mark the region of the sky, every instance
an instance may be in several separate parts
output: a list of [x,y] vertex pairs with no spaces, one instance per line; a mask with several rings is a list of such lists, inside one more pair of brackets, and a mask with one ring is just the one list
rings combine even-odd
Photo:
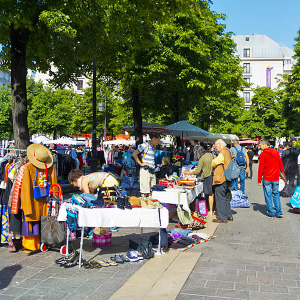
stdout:
[[220,22],[226,24],[226,32],[230,31],[237,35],[264,34],[271,38],[281,46],[286,46],[293,49],[295,44],[294,38],[297,37],[298,31],[300,27],[300,0],[250,0],[246,1],[242,0],[212,0],[211,10],[227,15],[227,20]]

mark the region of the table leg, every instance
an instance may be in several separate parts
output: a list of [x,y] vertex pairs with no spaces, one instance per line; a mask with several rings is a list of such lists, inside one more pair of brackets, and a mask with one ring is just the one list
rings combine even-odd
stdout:
[[161,231],[159,228],[159,239],[158,250],[156,254],[158,255],[162,255],[161,246]]
[[68,228],[67,227],[67,231],[66,244],[66,255],[69,255],[69,238],[70,232]]
[[82,255],[83,241],[84,231],[84,227],[82,227],[81,230],[81,237],[80,246],[79,261],[79,268],[81,268]]

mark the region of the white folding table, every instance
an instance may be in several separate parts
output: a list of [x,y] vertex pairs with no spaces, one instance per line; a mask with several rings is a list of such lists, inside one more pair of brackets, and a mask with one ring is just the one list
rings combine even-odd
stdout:
[[[81,229],[80,253],[79,260],[79,267],[81,267],[82,253],[83,241],[84,227],[128,227],[167,228],[169,221],[169,211],[165,208],[155,209],[139,208],[127,209],[123,210],[116,208],[83,208],[79,206],[68,203],[63,203],[59,211],[58,221],[66,221],[67,217],[67,210],[76,211],[78,212],[78,225]],[[160,250],[160,243],[159,245],[159,252]],[[160,212],[160,219],[159,216],[159,210]],[[159,237],[159,243],[160,241],[160,235]]]
[[195,185],[195,189],[185,189],[180,187],[176,188],[168,188],[164,191],[153,191],[152,194],[152,198],[158,200],[163,203],[166,203],[178,205],[178,198],[180,195],[180,203],[185,211],[190,211],[189,204],[193,202],[198,195],[203,191],[203,182],[198,183],[200,184]]

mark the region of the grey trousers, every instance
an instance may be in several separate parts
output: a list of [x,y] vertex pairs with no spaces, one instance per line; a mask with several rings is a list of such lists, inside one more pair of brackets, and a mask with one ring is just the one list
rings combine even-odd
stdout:
[[224,221],[231,217],[232,217],[232,215],[230,203],[230,193],[227,182],[225,181],[224,183],[217,185],[214,186],[215,200],[216,206],[216,210],[220,220]]

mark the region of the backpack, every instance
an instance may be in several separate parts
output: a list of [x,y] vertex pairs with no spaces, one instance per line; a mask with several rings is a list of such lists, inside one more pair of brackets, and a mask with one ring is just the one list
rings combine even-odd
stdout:
[[229,165],[227,169],[224,169],[224,165],[223,164],[224,175],[226,180],[228,181],[232,181],[238,178],[240,174],[240,168],[237,163],[235,159],[233,158],[232,157],[232,153],[231,153],[228,148],[228,152],[229,151],[231,156],[231,160]]
[[244,166],[246,163],[245,156],[243,152],[243,147],[241,147],[241,151],[238,151],[235,145],[234,147],[237,153],[236,157],[236,161],[239,166]]

